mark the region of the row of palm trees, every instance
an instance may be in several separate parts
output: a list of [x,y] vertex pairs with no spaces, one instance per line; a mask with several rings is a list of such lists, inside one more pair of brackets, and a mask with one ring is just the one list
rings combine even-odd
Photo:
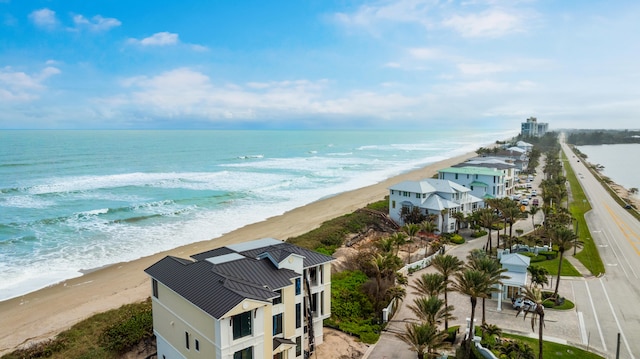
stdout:
[[[488,256],[482,251],[472,251],[465,263],[453,255],[437,255],[431,263],[438,272],[424,274],[411,285],[414,294],[419,295],[409,307],[419,320],[419,323],[407,323],[404,332],[397,334],[398,338],[408,344],[411,350],[416,351],[419,359],[426,357],[433,358],[439,355],[438,351],[449,346],[445,340],[448,336],[448,323],[450,319],[456,319],[451,314],[455,307],[448,304],[448,292],[453,291],[469,296],[471,304],[471,324],[475,320],[478,297],[482,299],[482,323],[486,323],[484,299],[491,297],[492,293],[498,291],[498,284],[506,278],[503,273],[507,270],[502,268],[497,260]],[[470,356],[471,343],[474,333],[470,331],[467,336],[465,345],[466,357]],[[440,331],[437,327],[444,322],[444,330]]]

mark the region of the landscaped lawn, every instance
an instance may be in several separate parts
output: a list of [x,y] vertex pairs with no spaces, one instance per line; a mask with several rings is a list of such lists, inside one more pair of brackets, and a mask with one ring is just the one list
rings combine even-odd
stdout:
[[[603,357],[594,353],[588,352],[582,349],[570,346],[547,341],[544,341],[543,346],[543,357],[546,359],[562,358],[563,359],[569,358],[592,359],[603,359]],[[509,334],[503,334],[503,337],[521,340],[529,344],[533,349],[537,358],[538,352],[538,339]]]
[[[532,263],[532,265],[545,268],[547,269],[550,275],[557,276],[558,270],[559,257],[556,257],[555,259]],[[561,272],[561,276],[581,276],[577,269],[564,257],[563,260]]]
[[572,215],[576,220],[576,232],[580,239],[584,243],[584,247],[580,251],[575,257],[582,263],[595,275],[597,275],[605,272],[604,266],[596,246],[590,234],[584,215],[587,211],[591,210],[591,206],[585,195],[581,186],[577,179],[573,170],[569,164],[566,155],[562,151],[562,157],[567,179],[571,188],[572,200],[570,204],[569,209]]

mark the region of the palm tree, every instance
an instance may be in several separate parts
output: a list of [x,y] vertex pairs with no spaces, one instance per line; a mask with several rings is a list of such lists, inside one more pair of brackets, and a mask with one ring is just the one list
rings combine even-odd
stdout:
[[384,253],[391,253],[396,243],[394,239],[391,237],[385,237],[376,242],[376,246]]
[[[448,298],[447,294],[448,290],[448,285],[450,282],[450,277],[459,270],[462,266],[463,262],[455,256],[449,255],[438,255],[432,260],[431,264],[441,273],[444,278],[445,285],[444,290],[444,294],[445,304],[448,308]],[[448,321],[449,320],[445,319],[445,330],[448,330]]]
[[407,323],[405,327],[405,332],[396,334],[396,337],[408,344],[410,350],[416,352],[418,359],[424,359],[426,354],[427,358],[437,358],[440,354],[435,351],[447,348],[451,345],[444,340],[448,337],[447,331],[438,331],[437,327],[429,323],[418,324],[414,323]]
[[529,210],[529,214],[531,215],[533,229],[535,230],[535,216],[540,210],[541,209],[537,206],[531,206]]
[[531,283],[534,285],[543,287],[541,286],[548,284],[549,281],[547,275],[548,277],[549,272],[546,268],[534,265],[530,265],[527,269],[531,275]]
[[418,224],[412,223],[407,223],[402,227],[402,231],[408,236],[409,240],[409,255],[408,259],[407,264],[411,264],[411,244],[413,243],[414,237],[418,234],[420,230],[420,226]]
[[490,280],[488,275],[482,271],[469,268],[463,270],[455,273],[456,281],[453,282],[452,289],[470,297],[471,308],[470,323],[470,329],[466,341],[466,358],[470,358],[471,346],[471,342],[474,335],[473,331],[477,299],[484,296],[490,286]]
[[422,295],[427,296],[436,296],[443,292],[445,287],[445,279],[443,275],[439,273],[426,273],[421,275],[410,287],[415,290],[414,294]]
[[[504,217],[505,218],[506,218],[509,223],[509,248],[511,248],[511,239],[513,236],[513,224],[520,215],[522,213],[518,207],[514,205],[509,206],[504,208],[502,213]],[[514,202],[512,201],[508,201],[512,203]]]
[[449,211],[449,210],[445,208],[440,211],[442,223],[441,224],[441,234],[445,233],[445,216]]
[[557,298],[558,291],[563,259],[564,252],[574,247],[575,246],[579,248],[583,247],[583,242],[576,239],[578,238],[572,229],[562,226],[552,228],[550,235],[553,244],[557,245],[559,254],[559,258],[557,279],[554,293],[554,297]]
[[533,331],[535,332],[535,325],[537,319],[539,329],[538,338],[539,352],[538,359],[543,359],[543,339],[544,317],[545,315],[543,303],[544,301],[541,289],[534,285],[532,285],[523,288],[524,298],[529,300],[536,304],[534,310],[525,310],[523,305],[519,308],[516,314],[516,318],[524,310],[524,319],[526,319],[527,314],[531,312],[531,326]]
[[[437,227],[433,220],[432,219],[428,219],[420,223],[421,230],[427,233],[432,234],[434,233],[437,228]],[[425,245],[425,249],[424,258],[427,258],[428,246],[426,243]]]
[[498,217],[493,210],[489,209],[483,209],[479,219],[483,227],[487,228],[488,232],[487,252],[491,253],[492,243],[492,228],[494,224],[498,221]]
[[399,252],[400,246],[406,243],[406,235],[402,232],[396,232],[392,234],[390,238],[392,238],[396,246],[396,251],[395,255],[398,256]]
[[422,296],[414,299],[414,304],[408,306],[420,320],[435,325],[441,324],[443,320],[456,319],[451,314],[454,309],[454,306],[445,306],[444,301],[436,296],[432,296],[426,297]]
[[461,226],[461,223],[464,222],[466,217],[464,213],[462,212],[457,212],[459,211],[452,213],[452,217],[455,218],[456,222],[456,234],[458,234]]
[[501,328],[494,324],[484,323],[481,326],[482,331],[484,336],[495,336],[499,337],[503,334]]
[[481,256],[471,255],[468,258],[467,266],[472,269],[480,271],[488,275],[489,281],[489,285],[485,294],[482,298],[482,324],[486,324],[485,316],[486,310],[485,303],[485,299],[491,296],[491,293],[500,291],[496,286],[502,283],[503,280],[511,278],[502,274],[508,271],[506,268],[502,268],[500,263],[496,260],[485,255]]

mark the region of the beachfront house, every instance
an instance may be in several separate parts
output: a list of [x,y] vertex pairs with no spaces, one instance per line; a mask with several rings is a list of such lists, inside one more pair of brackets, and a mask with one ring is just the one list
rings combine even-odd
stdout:
[[504,195],[507,196],[515,194],[516,185],[520,171],[512,161],[509,161],[504,158],[494,157],[477,157],[453,166],[454,167],[482,167],[491,169],[501,171],[504,177]]
[[248,358],[281,359],[303,358],[313,353],[315,345],[323,342],[323,320],[330,317],[331,263],[333,258],[273,238],[266,238],[230,245],[194,255],[189,259],[168,256],[144,270],[151,278],[154,333],[157,340],[157,359],[192,358],[215,358],[244,359]]
[[423,215],[436,215],[438,231],[453,232],[456,227],[456,221],[452,214],[456,212],[461,212],[468,215],[479,208],[483,207],[483,201],[471,194],[471,190],[448,180],[430,179],[426,179],[419,181],[404,181],[389,187],[389,216],[397,223],[403,226],[404,222],[402,215],[403,207],[410,211],[417,207]]
[[527,269],[530,264],[530,258],[526,256],[516,253],[512,253],[506,254],[500,253],[500,262],[502,267],[508,270],[502,274],[509,278],[502,280],[502,285],[499,285],[499,291],[492,294],[493,299],[498,299],[498,310],[502,310],[502,302],[506,301],[511,305],[511,298],[516,298],[520,296],[521,288],[526,286],[528,279],[528,274]]
[[471,194],[476,197],[484,199],[493,198],[501,198],[507,195],[504,185],[513,185],[507,182],[507,175],[504,170],[475,166],[467,166],[465,167],[451,167],[439,170],[439,178],[443,180],[448,180],[456,183],[471,190]]

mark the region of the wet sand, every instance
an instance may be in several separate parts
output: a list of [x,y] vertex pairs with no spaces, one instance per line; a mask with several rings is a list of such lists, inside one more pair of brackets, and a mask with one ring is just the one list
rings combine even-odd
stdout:
[[406,180],[418,180],[432,177],[440,169],[452,166],[474,156],[474,152],[466,154],[438,162],[420,169],[397,176],[374,185],[343,193],[310,204],[260,222],[243,227],[211,240],[194,243],[129,262],[120,263],[88,272],[81,276],[19,297],[0,302],[0,355],[19,347],[50,338],[89,316],[130,303],[143,300],[150,296],[151,291],[149,277],[142,271],[165,256],[169,255],[187,258],[193,254],[229,244],[267,237],[285,239],[303,234],[317,227],[325,221],[351,212],[368,204],[383,199],[388,193],[388,187],[398,182]]

